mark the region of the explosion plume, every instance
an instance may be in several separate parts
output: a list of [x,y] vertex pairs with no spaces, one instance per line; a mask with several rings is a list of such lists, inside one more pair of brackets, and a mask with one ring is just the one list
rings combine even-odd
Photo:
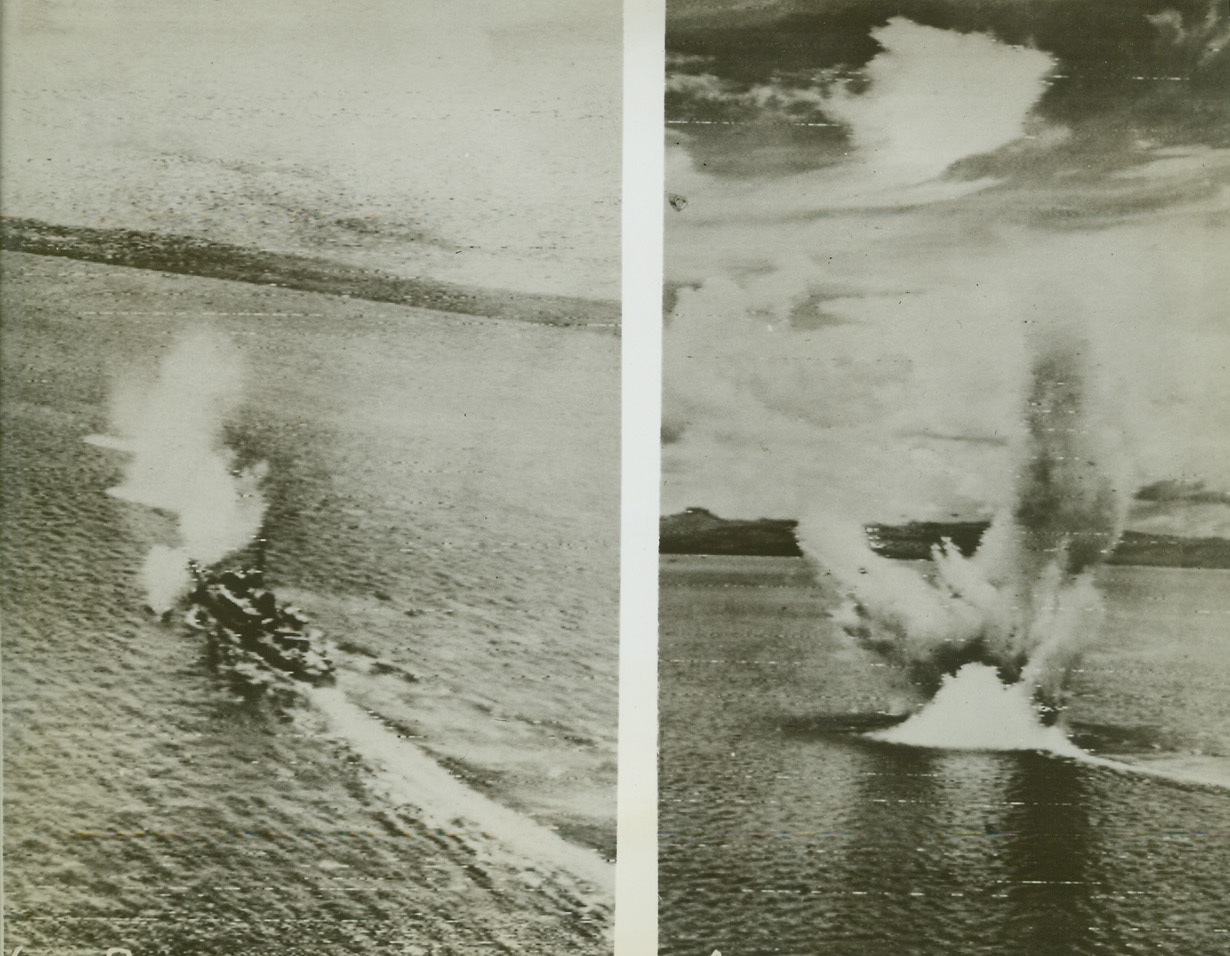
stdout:
[[1061,703],[1064,678],[1086,641],[1096,633],[1103,605],[1093,576],[1096,568],[1114,548],[1120,534],[1126,502],[1116,471],[1116,450],[1095,409],[1097,403],[1081,341],[1071,334],[1051,334],[1039,347],[1032,361],[1012,500],[993,520],[974,555],[967,558],[948,541],[936,547],[925,570],[879,556],[870,551],[861,528],[835,527],[833,522],[814,518],[804,522],[799,533],[806,552],[835,575],[850,597],[836,615],[847,632],[863,645],[904,668],[921,691],[933,695],[945,677],[974,662],[994,667],[1004,684],[1024,683],[1038,700],[1053,709]]

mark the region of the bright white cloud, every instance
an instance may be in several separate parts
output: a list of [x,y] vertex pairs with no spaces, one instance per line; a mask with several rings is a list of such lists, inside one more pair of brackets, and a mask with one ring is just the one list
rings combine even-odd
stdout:
[[953,199],[987,187],[992,182],[941,178],[947,169],[963,158],[990,152],[1018,140],[1027,132],[1031,108],[1042,93],[1055,61],[1044,52],[1005,45],[980,34],[956,34],[895,18],[872,34],[885,48],[864,69],[871,86],[857,94],[844,87],[830,93],[820,87],[810,92],[825,114],[849,126],[851,149],[847,162],[834,167],[757,182],[717,180],[694,166],[684,147],[669,148],[667,169],[672,190],[688,198],[691,221],[718,224],[805,217],[841,209],[895,208]]
[[1034,49],[1007,46],[981,33],[962,34],[918,25],[899,17],[871,34],[885,49],[865,68],[870,90],[860,95],[844,91],[830,100],[827,110],[850,126],[852,141],[870,174],[902,186],[936,177],[963,157],[988,153],[1021,137],[1031,108],[1044,91],[1046,78],[1056,65],[1050,55]]
[[[1088,350],[1093,428],[1100,447],[1110,448],[1122,494],[1157,479],[1188,474],[1230,488],[1230,374],[1230,333],[1223,306],[1230,298],[1228,209],[1209,184],[1230,181],[1230,151],[1207,150],[1188,157],[1159,151],[1144,177],[1117,180],[1097,200],[1121,209],[1146,199],[1145,211],[1086,220],[1083,228],[1057,228],[1033,217],[1030,208],[1084,200],[1029,181],[944,195],[943,165],[1022,135],[1049,59],[986,39],[912,28],[898,21],[880,39],[886,46],[861,105],[848,113],[858,148],[845,166],[782,180],[728,185],[696,174],[679,154],[668,169],[668,187],[690,198],[684,213],[668,215],[668,278],[686,284],[668,327],[665,362],[667,420],[682,437],[665,448],[663,509],[705,504],[728,516],[804,515],[821,507],[867,521],[991,514],[1009,498],[1033,341],[1059,330],[1077,336]],[[899,185],[881,192],[880,210],[846,208],[888,169]],[[984,130],[970,119],[972,87],[1005,111]],[[914,135],[920,144],[920,160],[905,174]],[[910,94],[912,69],[926,95]],[[922,52],[965,50],[931,60]],[[918,116],[904,119],[911,96]]]

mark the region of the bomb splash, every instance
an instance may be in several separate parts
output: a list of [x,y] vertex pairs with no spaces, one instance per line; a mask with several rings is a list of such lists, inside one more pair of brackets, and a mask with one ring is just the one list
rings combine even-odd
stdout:
[[259,532],[266,505],[259,488],[265,469],[263,463],[239,469],[234,452],[223,443],[223,425],[242,399],[242,363],[230,341],[217,332],[201,331],[184,336],[165,357],[153,382],[121,383],[112,399],[112,434],[86,438],[91,444],[118,449],[129,455],[121,483],[107,491],[115,497],[165,512],[173,517],[175,542],[152,544],[140,574],[150,608],[161,614],[190,588],[189,560],[208,565],[249,544]]
[[1012,699],[1032,700],[1051,718],[1062,704],[1065,679],[1082,649],[1096,633],[1104,611],[1093,573],[1119,540],[1126,502],[1115,468],[1119,457],[1111,431],[1103,427],[1082,341],[1076,335],[1052,333],[1037,347],[1031,366],[1012,501],[995,518],[974,555],[967,558],[948,541],[936,547],[925,570],[871,553],[860,527],[842,527],[818,518],[802,522],[799,535],[805,551],[835,576],[849,597],[835,616],[850,636],[902,668],[921,691],[931,697],[943,686],[946,706],[951,710],[956,676],[970,686],[992,670],[1002,685],[1015,688]]

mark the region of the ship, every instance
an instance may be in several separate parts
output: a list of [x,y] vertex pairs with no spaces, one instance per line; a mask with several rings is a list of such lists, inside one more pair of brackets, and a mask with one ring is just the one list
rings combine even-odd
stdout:
[[275,690],[294,692],[295,681],[314,686],[327,686],[335,683],[335,668],[325,636],[299,608],[279,601],[271,590],[265,586],[260,568],[205,568],[193,562],[189,565],[195,585],[186,598],[185,623],[191,631],[202,633],[207,637],[210,662],[255,692]]

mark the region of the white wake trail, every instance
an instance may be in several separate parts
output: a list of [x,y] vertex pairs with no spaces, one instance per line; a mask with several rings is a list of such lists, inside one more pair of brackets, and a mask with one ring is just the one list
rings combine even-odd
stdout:
[[614,865],[603,859],[596,851],[570,843],[553,830],[481,794],[456,778],[416,745],[402,737],[355,704],[336,688],[310,688],[305,691],[310,702],[327,720],[331,729],[376,770],[378,784],[394,803],[412,805],[427,824],[441,828],[468,828],[489,838],[520,861],[568,873],[610,901],[614,892]]

